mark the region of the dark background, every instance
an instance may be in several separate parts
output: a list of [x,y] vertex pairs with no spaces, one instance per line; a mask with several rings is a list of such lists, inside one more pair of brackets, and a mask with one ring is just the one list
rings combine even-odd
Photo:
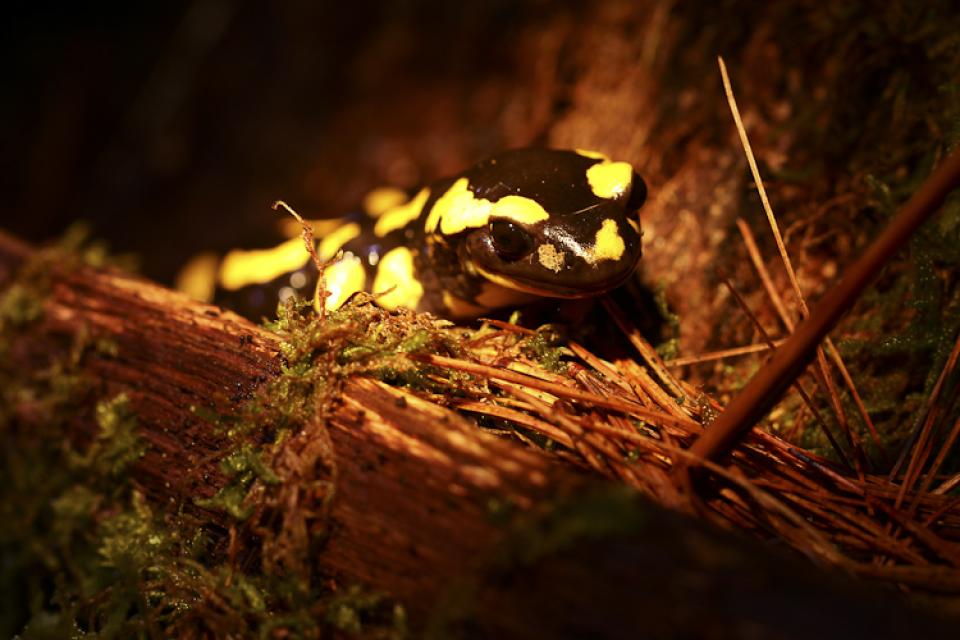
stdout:
[[[178,266],[197,249],[268,244],[277,218],[269,204],[281,197],[309,217],[333,216],[356,205],[367,190],[384,182],[409,188],[457,169],[498,148],[532,142],[529,128],[520,127],[509,140],[495,124],[509,107],[500,88],[521,70],[507,42],[546,5],[535,2],[450,3],[425,1],[332,3],[303,1],[264,3],[223,0],[183,0],[157,3],[18,3],[4,11],[1,48],[5,68],[0,117],[0,226],[37,243],[58,236],[73,220],[90,220],[95,235],[109,240],[114,251],[137,253],[143,274],[169,283]],[[467,108],[449,98],[476,91]]]
[[[247,0],[177,0],[147,4],[26,3],[6,7],[0,25],[0,226],[35,243],[56,239],[74,220],[90,220],[94,236],[108,239],[115,252],[137,254],[143,275],[170,284],[179,266],[199,250],[262,246],[275,242],[279,216],[269,205],[282,198],[308,218],[333,217],[354,209],[368,190],[386,183],[412,190],[505,148],[535,144],[595,149],[635,165],[651,194],[641,213],[644,235],[640,277],[680,318],[673,327],[682,356],[758,342],[756,329],[730,297],[723,281],[731,276],[768,329],[780,324],[750,264],[735,220],[742,217],[753,230],[779,291],[789,291],[719,80],[716,56],[723,55],[771,199],[808,300],[816,300],[960,139],[960,11],[955,0],[860,0],[836,2],[733,0],[704,3],[651,0],[445,2],[441,0],[258,3]],[[886,378],[914,364],[921,373],[877,385],[877,402],[899,422],[900,409],[916,410],[919,404],[885,401],[927,386],[952,343],[959,287],[957,210],[947,207],[890,266],[850,319],[850,334],[862,346],[875,336],[895,365],[875,366]],[[740,381],[713,385],[729,373],[725,361],[694,367],[713,389],[736,388]]]

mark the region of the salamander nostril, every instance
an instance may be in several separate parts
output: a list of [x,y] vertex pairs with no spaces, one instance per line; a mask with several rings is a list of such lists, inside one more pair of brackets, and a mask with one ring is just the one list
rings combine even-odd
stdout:
[[490,225],[490,231],[495,251],[499,258],[507,262],[514,262],[522,258],[531,252],[534,244],[530,235],[519,226],[506,220],[494,220]]
[[641,176],[634,172],[631,187],[631,191],[627,206],[630,211],[634,211],[640,209],[644,203],[647,197],[647,188],[645,183]]

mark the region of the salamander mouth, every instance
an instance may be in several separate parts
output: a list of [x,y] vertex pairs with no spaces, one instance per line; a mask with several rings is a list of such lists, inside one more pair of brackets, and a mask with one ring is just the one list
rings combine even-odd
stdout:
[[633,274],[639,261],[639,253],[629,269],[620,270],[612,277],[605,280],[591,281],[588,286],[567,285],[555,280],[550,282],[539,281],[531,278],[526,278],[491,272],[475,262],[473,265],[477,272],[486,279],[501,286],[543,297],[574,299],[592,297],[605,293],[618,287],[625,283]]

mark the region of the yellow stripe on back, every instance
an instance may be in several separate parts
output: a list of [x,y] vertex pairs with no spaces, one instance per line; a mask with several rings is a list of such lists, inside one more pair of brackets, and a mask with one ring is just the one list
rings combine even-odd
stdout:
[[465,177],[456,181],[436,202],[430,212],[425,225],[425,230],[429,233],[433,233],[439,224],[440,231],[445,235],[452,235],[469,228],[483,227],[487,222],[492,205],[488,200],[476,198],[469,188],[469,180]]
[[389,309],[404,307],[411,309],[416,309],[423,295],[423,286],[416,277],[412,252],[404,247],[398,247],[386,253],[379,261],[372,289],[372,293],[380,293],[392,288],[390,292],[378,298],[378,302],[383,306]]
[[424,188],[412,199],[404,204],[396,206],[383,213],[378,219],[374,227],[374,234],[378,237],[383,237],[392,231],[404,227],[419,216],[424,204],[429,196],[429,189]]
[[324,261],[332,259],[341,248],[350,241],[359,236],[361,231],[360,225],[356,223],[350,223],[341,226],[324,236],[318,247],[318,257]]
[[549,219],[549,215],[540,204],[529,198],[516,195],[505,196],[493,203],[486,199],[476,197],[468,188],[469,183],[467,178],[460,178],[434,204],[425,223],[425,232],[434,233],[438,227],[443,235],[452,235],[470,228],[479,228],[485,226],[491,218],[508,219],[523,224],[531,224]]
[[271,249],[253,250],[232,250],[225,256],[221,265],[218,279],[221,287],[227,290],[236,290],[250,285],[267,283],[284,274],[302,267],[310,258],[301,238],[295,237]]
[[219,258],[215,253],[205,252],[192,257],[179,272],[176,278],[175,288],[185,293],[194,299],[204,302],[212,302],[214,295],[217,278],[217,270]]
[[377,218],[388,211],[398,206],[402,205],[409,200],[405,191],[394,187],[381,187],[372,190],[365,195],[362,202],[363,211],[370,217]]

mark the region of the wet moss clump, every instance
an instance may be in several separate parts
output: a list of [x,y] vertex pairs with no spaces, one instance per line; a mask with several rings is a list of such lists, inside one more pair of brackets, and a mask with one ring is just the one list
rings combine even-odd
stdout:
[[[306,484],[302,466],[317,460],[286,456],[287,465],[277,463],[276,454],[330,408],[339,378],[329,366],[310,367],[305,360],[334,362],[339,351],[324,350],[349,332],[343,321],[320,326],[289,308],[276,328],[286,331],[285,366],[280,376],[234,414],[217,419],[229,441],[219,465],[227,481],[223,492],[198,503],[162,506],[137,481],[148,445],[140,434],[134,403],[124,393],[99,397],[101,385],[85,376],[85,359],[116,357],[117,345],[82,331],[58,354],[44,353],[46,364],[41,364],[31,346],[50,340],[41,334],[44,304],[55,268],[103,263],[77,252],[74,242],[68,246],[40,252],[24,266],[17,281],[0,294],[0,547],[0,589],[5,599],[0,612],[0,637],[47,638],[285,637],[314,639],[335,633],[374,638],[406,637],[406,617],[402,606],[358,585],[339,587],[327,580],[309,555],[324,538],[324,522],[308,522],[306,541],[263,525]],[[227,512],[244,544],[234,553],[224,547],[224,532],[197,509]],[[319,495],[306,493],[303,498],[326,504],[333,494],[335,469],[331,458],[317,468],[330,474]],[[34,366],[19,367],[24,358]]]
[[561,335],[558,329],[549,325],[541,326],[531,337],[524,342],[523,350],[530,355],[548,371],[559,373],[566,370],[566,365],[563,358],[569,351],[562,346]]

